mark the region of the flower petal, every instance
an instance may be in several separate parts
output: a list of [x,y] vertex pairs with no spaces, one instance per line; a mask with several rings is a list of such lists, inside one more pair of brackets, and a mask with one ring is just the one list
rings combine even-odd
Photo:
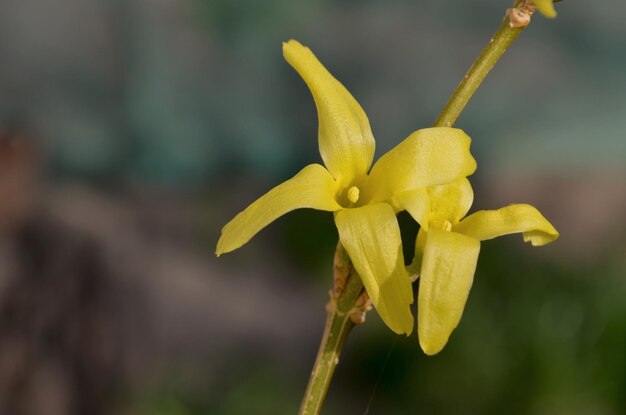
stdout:
[[223,227],[221,236],[218,242],[216,251],[217,255],[235,250],[245,244],[260,230],[282,215],[298,208],[310,208],[328,211],[335,211],[341,208],[335,199],[338,185],[327,170],[319,164],[312,164],[307,166],[292,178],[275,187],[249,206]]
[[393,209],[390,205],[383,203],[351,209],[344,209],[336,213],[335,220],[341,242],[345,248],[362,280],[368,294],[382,319],[394,332],[410,334],[413,329],[413,317],[410,310],[410,305],[413,301],[412,287],[409,276],[405,269],[400,231]]
[[433,355],[441,351],[448,341],[449,337],[460,321],[473,280],[480,247],[480,242],[474,239],[458,233],[433,229],[428,232],[423,254],[418,297],[418,335],[421,347],[426,354]]
[[335,79],[318,60],[309,48],[305,47],[295,40],[291,40],[283,44],[283,54],[288,63],[299,73],[310,89],[317,107],[319,123],[319,149],[324,163],[335,179],[345,186],[358,177],[365,175],[371,166],[375,149],[375,143],[366,114],[358,103],[340,82]]
[[471,174],[476,170],[476,163],[469,151],[471,140],[462,130],[453,128],[440,127],[417,130],[398,145],[380,158],[373,167],[366,183],[364,198],[371,202],[384,201],[390,199],[392,195],[416,188],[438,185],[448,183]]
[[393,195],[392,202],[399,210],[406,210],[420,226],[426,230],[428,230],[429,218],[430,220],[431,207],[429,194],[426,188],[418,188]]
[[430,197],[431,211],[431,220],[448,221],[452,224],[458,223],[468,212],[473,202],[473,190],[469,181],[465,177],[452,183],[438,186],[429,187],[428,192]]
[[421,272],[421,267],[423,256],[424,251],[428,233],[423,227],[419,229],[418,234],[416,238],[415,244],[414,257],[411,263],[407,268],[407,272],[411,275],[415,275],[419,276]]
[[553,4],[553,0],[533,0],[534,3],[542,14],[547,17],[551,18],[555,18],[557,15],[556,11],[554,8]]
[[482,241],[513,233],[523,233],[524,241],[529,242],[534,246],[540,246],[551,242],[558,238],[559,234],[549,221],[533,206],[525,204],[514,204],[497,210],[481,211],[476,212],[462,220],[459,224],[454,227],[454,231],[459,232]]

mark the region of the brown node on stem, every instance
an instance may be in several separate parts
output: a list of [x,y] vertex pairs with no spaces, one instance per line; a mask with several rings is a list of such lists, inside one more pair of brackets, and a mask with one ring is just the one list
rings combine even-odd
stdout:
[[365,321],[367,312],[372,309],[372,303],[370,298],[368,294],[364,291],[358,298],[356,303],[354,307],[350,310],[349,314],[352,322],[357,325],[363,324]]
[[330,291],[331,299],[337,299],[343,292],[349,276],[351,272],[351,266],[348,261],[346,261],[344,250],[339,242],[335,251],[333,266],[333,289]]
[[518,3],[515,7],[507,9],[506,14],[509,19],[509,23],[510,27],[526,27],[530,23],[533,13],[538,9],[535,5],[532,0],[524,0]]

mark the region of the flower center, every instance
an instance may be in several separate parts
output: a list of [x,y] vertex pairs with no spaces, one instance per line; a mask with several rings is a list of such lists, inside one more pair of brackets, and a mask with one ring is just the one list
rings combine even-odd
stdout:
[[360,192],[359,188],[355,186],[353,186],[349,188],[347,193],[347,197],[350,202],[354,204],[355,203],[359,200]]
[[432,220],[430,226],[433,228],[439,229],[445,231],[451,231],[452,227],[452,225],[450,221],[446,220]]

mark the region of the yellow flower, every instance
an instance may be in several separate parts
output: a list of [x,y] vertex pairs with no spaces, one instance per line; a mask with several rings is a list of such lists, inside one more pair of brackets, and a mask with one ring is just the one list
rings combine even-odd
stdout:
[[[523,233],[524,241],[529,242],[534,246],[540,246],[554,241],[559,234],[537,209],[527,204],[514,204],[497,210],[479,211],[464,218],[473,201],[473,192],[468,180],[464,178],[454,183],[408,192],[395,199],[400,208],[405,208],[421,226],[416,243],[416,256],[409,269],[415,273],[419,273],[420,283],[418,297],[418,335],[421,347],[427,355],[433,355],[442,350],[452,332],[460,321],[473,280],[481,241],[512,233]],[[425,192],[429,198],[423,198]]]
[[554,0],[533,0],[533,2],[539,11],[545,16],[551,18],[555,18],[557,15],[553,5]]
[[292,39],[283,45],[283,55],[305,81],[312,93],[318,111],[319,125],[318,145],[325,167],[318,164],[308,165],[292,178],[272,189],[239,214],[223,228],[216,250],[217,255],[237,249],[249,241],[256,233],[283,214],[298,208],[310,208],[333,212],[341,243],[348,253],[373,303],[384,322],[396,333],[412,333],[413,320],[409,305],[413,302],[411,282],[404,265],[400,233],[392,200],[393,196],[409,190],[440,184],[449,183],[474,172],[477,164],[469,152],[470,139],[462,130],[449,128],[433,128],[416,131],[393,149],[381,157],[370,171],[375,145],[367,117],[358,103],[345,88],[327,71],[310,50]]

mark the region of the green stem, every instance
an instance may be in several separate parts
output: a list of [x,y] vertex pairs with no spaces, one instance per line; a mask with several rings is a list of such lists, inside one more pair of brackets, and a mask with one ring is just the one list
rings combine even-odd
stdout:
[[[335,368],[339,361],[339,357],[349,333],[355,325],[352,319],[354,310],[363,291],[363,284],[358,274],[350,268],[345,284],[340,295],[336,298],[332,297],[327,307],[328,314],[323,336],[317,356],[300,409],[299,415],[315,415],[319,414],[330,384]],[[337,249],[342,251],[339,253],[347,259],[344,249],[339,245]]]
[[[332,297],[328,309],[328,315],[323,336],[318,353],[300,409],[299,415],[317,415],[320,411],[346,339],[355,324],[352,320],[352,312],[355,308],[363,291],[363,285],[359,276],[352,268],[351,262],[342,247],[338,244],[339,257],[343,258],[347,279],[339,285],[344,289],[337,290],[337,284],[335,284],[336,297]],[[436,121],[434,126],[452,126],[456,121],[482,82],[495,64],[507,49],[522,32],[524,28],[510,27],[508,16],[503,21],[498,30],[471,67],[451,97]]]
[[339,356],[347,337],[354,325],[346,316],[338,316],[337,313],[329,313],[321,344],[305,395],[305,397],[301,405],[300,414],[305,415],[319,414],[336,366],[338,362]]
[[511,27],[509,18],[506,17],[497,31],[466,74],[456,89],[441,113],[435,122],[434,126],[439,127],[452,127],[474,94],[495,64],[509,47],[522,32],[525,27]]

